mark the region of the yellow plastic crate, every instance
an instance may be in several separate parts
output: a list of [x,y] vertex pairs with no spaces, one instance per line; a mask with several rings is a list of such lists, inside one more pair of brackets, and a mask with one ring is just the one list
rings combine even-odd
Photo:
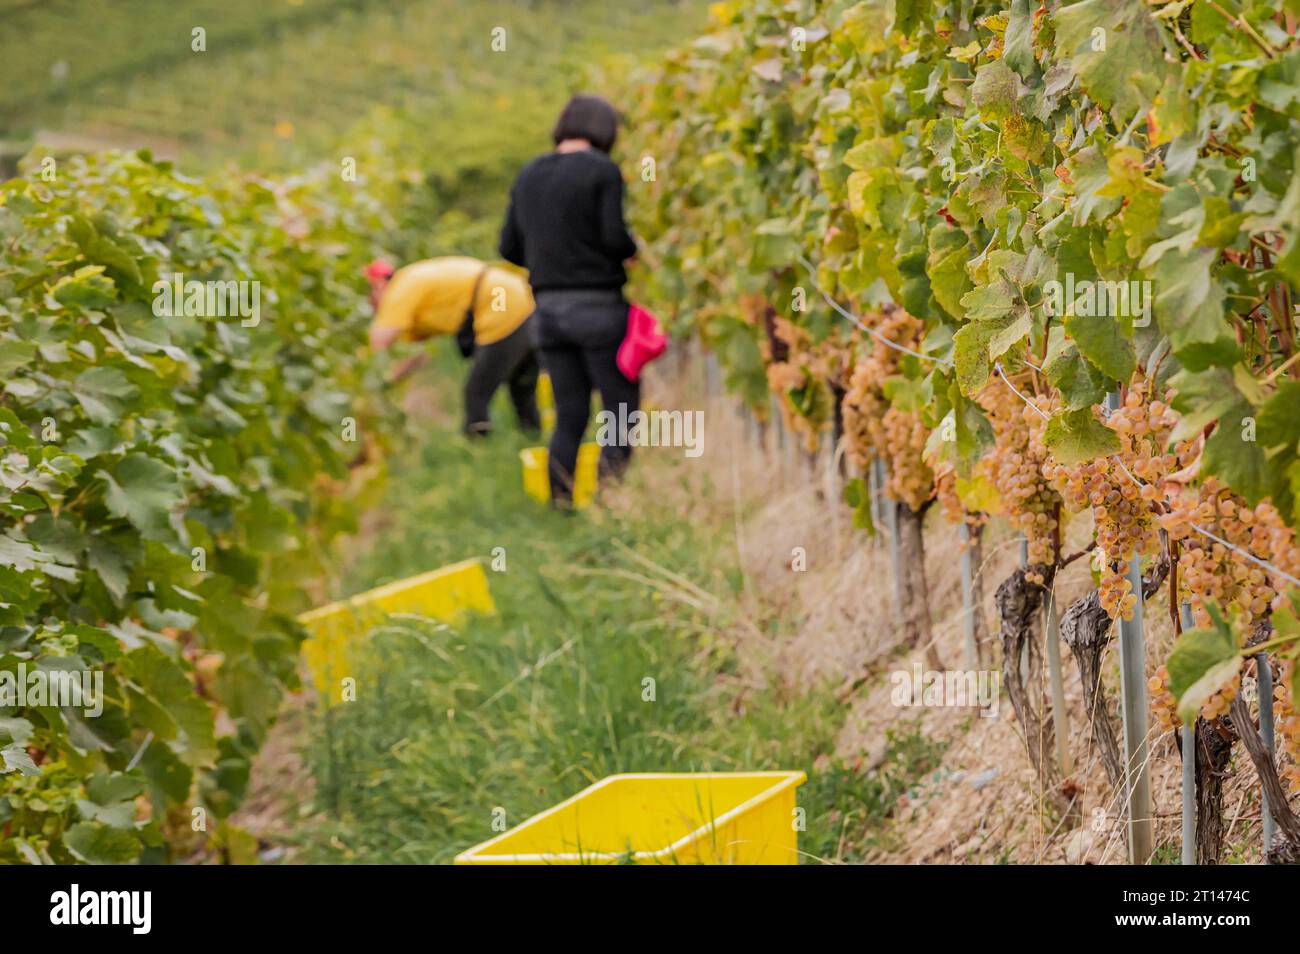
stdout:
[[309,638],[303,642],[302,651],[321,699],[331,702],[338,700],[341,679],[352,672],[351,650],[369,629],[393,613],[410,613],[452,623],[471,611],[493,616],[496,610],[483,566],[477,559],[471,559],[373,589],[305,612],[297,618],[308,630]]
[[643,864],[798,864],[795,789],[807,779],[801,771],[737,773],[650,773],[612,775],[502,834],[460,854],[453,860],[461,865],[638,863]]
[[[548,450],[544,447],[530,447],[519,452],[523,470],[523,486],[527,495],[541,502],[550,502],[550,490],[547,466],[548,462]],[[594,443],[584,443],[579,447],[573,497],[575,507],[586,507],[592,502],[596,491],[600,446]]]

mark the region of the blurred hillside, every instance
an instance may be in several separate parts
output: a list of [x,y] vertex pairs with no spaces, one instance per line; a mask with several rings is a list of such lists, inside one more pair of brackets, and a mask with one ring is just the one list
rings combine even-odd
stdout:
[[[543,144],[551,110],[578,84],[586,64],[625,54],[641,55],[685,37],[704,20],[705,4],[662,1],[632,5],[580,0],[246,0],[139,0],[113,4],[90,0],[0,0],[0,61],[7,67],[0,91],[0,172],[12,172],[15,160],[37,142],[55,154],[115,147],[147,147],[157,155],[199,165],[233,159],[265,169],[318,159],[378,105],[419,117],[479,114],[487,104],[508,115],[507,124],[535,148]],[[451,138],[423,143],[425,150],[457,147]]]

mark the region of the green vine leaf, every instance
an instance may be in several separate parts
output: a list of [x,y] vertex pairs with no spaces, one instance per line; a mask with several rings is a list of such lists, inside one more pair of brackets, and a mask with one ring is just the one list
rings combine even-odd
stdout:
[[1107,456],[1119,452],[1120,446],[1118,435],[1098,420],[1092,407],[1071,411],[1063,411],[1055,413],[1048,422],[1044,440],[1049,451],[1056,460],[1064,464],[1072,464]]
[[1170,690],[1177,700],[1178,715],[1185,725],[1193,725],[1199,711],[1208,699],[1226,686],[1240,670],[1242,660],[1235,635],[1226,621],[1211,606],[1212,626],[1185,631],[1175,642],[1167,663]]
[[1165,70],[1164,49],[1160,34],[1145,5],[1137,0],[1082,0],[1058,9],[1054,16],[1057,54],[1068,60],[1086,92],[1104,108],[1116,110],[1126,121],[1148,107],[1162,83]]

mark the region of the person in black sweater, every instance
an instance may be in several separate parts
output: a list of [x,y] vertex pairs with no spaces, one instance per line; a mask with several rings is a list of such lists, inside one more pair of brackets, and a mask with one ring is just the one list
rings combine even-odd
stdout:
[[[528,269],[536,307],[531,327],[542,364],[551,379],[556,409],[556,426],[550,443],[548,467],[553,504],[570,506],[579,445],[588,424],[593,386],[600,394],[603,406],[624,422],[639,405],[639,384],[628,380],[617,367],[616,354],[627,330],[628,306],[622,290],[627,280],[625,262],[635,257],[637,246],[626,226],[623,213],[624,186],[620,170],[608,155],[617,135],[618,117],[611,104],[595,96],[575,96],[564,108],[552,133],[555,150],[532,161],[519,173],[513,185],[498,250],[503,259]],[[601,448],[599,472],[602,478],[622,475],[632,454],[625,433],[619,433],[615,443]],[[626,413],[619,415],[619,404],[626,405]]]

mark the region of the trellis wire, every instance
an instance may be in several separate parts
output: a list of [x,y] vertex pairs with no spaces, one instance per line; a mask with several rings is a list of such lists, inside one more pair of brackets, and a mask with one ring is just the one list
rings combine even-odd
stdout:
[[1300,586],[1300,579],[1285,572],[1267,562],[1255,556],[1248,551],[1234,545],[1194,523],[1188,523],[1194,530],[1211,540],[1241,555],[1251,562],[1281,578],[1295,585]]
[[820,287],[815,277],[816,269],[804,256],[798,256],[798,261],[813,275],[812,284],[815,290],[832,309],[855,326],[889,348],[917,358],[947,367],[954,365],[951,360],[924,354],[901,345],[862,322],[860,318],[845,309]]
[[995,371],[999,375],[1010,390],[1044,419],[1050,420],[1050,416],[1046,413],[1033,402],[1024,396],[1010,381],[1003,370],[1000,362],[995,364]]

